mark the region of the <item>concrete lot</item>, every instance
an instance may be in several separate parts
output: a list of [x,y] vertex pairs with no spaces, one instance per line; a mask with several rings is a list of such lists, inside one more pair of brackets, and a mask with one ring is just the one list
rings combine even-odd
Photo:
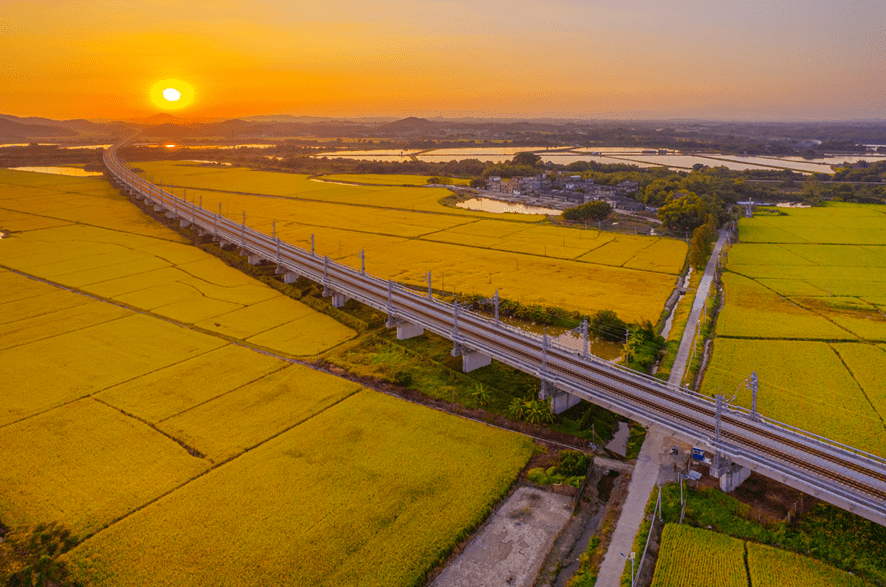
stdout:
[[529,487],[520,487],[506,502],[464,551],[432,583],[432,587],[531,587],[546,556],[557,535],[572,516],[572,498]]

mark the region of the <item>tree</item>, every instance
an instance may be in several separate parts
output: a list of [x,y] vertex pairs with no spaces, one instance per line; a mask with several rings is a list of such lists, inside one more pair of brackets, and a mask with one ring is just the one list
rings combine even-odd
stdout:
[[531,152],[519,152],[514,155],[512,162],[516,165],[523,165],[533,167],[538,166],[541,161],[541,157]]
[[587,220],[600,221],[608,217],[612,213],[612,208],[608,203],[601,201],[593,201],[576,207],[568,209],[563,213],[562,217],[567,220],[579,222]]
[[708,208],[706,203],[694,192],[671,194],[664,205],[658,210],[658,217],[662,222],[664,227],[673,231],[691,231],[704,223],[708,215]]
[[692,266],[699,271],[703,270],[712,251],[713,244],[716,240],[717,233],[712,216],[708,214],[708,219],[706,223],[693,231],[693,237],[689,254],[689,261]]
[[616,312],[609,310],[600,310],[591,319],[589,323],[589,327],[592,333],[599,337],[609,341],[618,342],[624,340],[627,327],[627,324],[617,316]]
[[485,189],[486,185],[486,180],[482,179],[472,179],[470,182],[470,187],[473,188]]

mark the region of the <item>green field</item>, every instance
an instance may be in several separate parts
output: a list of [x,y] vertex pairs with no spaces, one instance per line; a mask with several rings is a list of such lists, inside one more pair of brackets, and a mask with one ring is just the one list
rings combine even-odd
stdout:
[[672,523],[666,525],[663,531],[652,587],[684,587],[694,585],[757,587],[864,587],[867,583],[849,573],[834,568],[815,560],[772,547],[744,541],[706,530]]
[[[125,199],[90,180],[0,174],[19,183],[0,183],[0,225],[12,235],[0,241],[0,265],[79,288],[67,291],[0,267],[0,368],[5,386],[0,398],[0,522],[14,530],[55,522],[72,531],[79,545],[63,557],[84,585],[327,584],[415,585],[479,522],[509,487],[534,450],[526,438],[368,391],[354,383],[263,353],[249,345],[313,355],[353,336],[353,331],[227,266],[142,217]],[[45,205],[49,199],[66,211],[63,221],[25,226],[29,218],[56,219]],[[12,214],[3,206],[11,201],[18,209]]]
[[[764,215],[739,221],[739,242],[730,249],[723,279],[725,302],[717,323],[713,357],[702,384],[703,393],[730,395],[753,370],[760,376],[759,407],[763,415],[881,455],[886,455],[886,393],[882,385],[886,356],[879,346],[886,342],[886,315],[883,311],[883,293],[886,289],[886,218],[880,206],[831,203],[823,208],[790,209],[782,215]],[[750,407],[750,396],[742,387],[738,394],[738,404]]]
[[[233,169],[196,168],[170,162],[137,163],[147,177],[162,178],[165,183],[190,186],[173,192],[240,222],[245,211],[248,226],[307,249],[314,235],[316,252],[358,269],[360,251],[365,251],[367,272],[416,286],[426,283],[424,276],[430,268],[439,279],[434,285],[449,292],[490,295],[497,289],[504,298],[589,313],[610,308],[627,320],[656,319],[673,288],[676,274],[682,269],[687,247],[682,241],[534,224],[540,217],[478,213],[439,205],[438,200],[451,192],[426,188],[383,188],[322,184],[298,175]],[[238,194],[233,191],[246,191],[275,197]],[[549,286],[539,290],[538,283]]]

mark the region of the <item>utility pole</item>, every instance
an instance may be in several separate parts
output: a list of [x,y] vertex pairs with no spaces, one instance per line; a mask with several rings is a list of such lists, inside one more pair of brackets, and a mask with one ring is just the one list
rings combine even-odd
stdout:
[[752,395],[752,399],[751,410],[750,416],[753,421],[758,421],[757,403],[758,385],[758,378],[757,373],[755,370],[749,378],[749,387],[751,391]]
[[392,279],[388,279],[388,318],[390,321],[393,317],[392,291],[393,284]]
[[427,294],[428,299],[432,299],[432,272],[429,270],[425,276],[426,281],[427,279],[428,285],[428,296]]
[[494,296],[494,318],[496,323],[500,322],[499,321],[499,297],[498,290],[496,290]]
[[547,354],[548,338],[546,332],[546,327],[544,328],[542,340],[542,354],[541,377],[541,399],[547,399]]
[[314,256],[315,254],[315,242],[314,235],[312,232],[311,237],[311,256]]
[[365,250],[361,250],[360,254],[361,266],[361,274],[365,275]]
[[718,394],[716,397],[716,408],[715,431],[714,441],[715,449],[715,454],[713,462],[713,468],[719,473],[721,466],[721,453],[720,449],[721,433],[721,422],[724,399],[724,395]]
[[583,358],[587,359],[589,355],[590,351],[589,336],[589,322],[586,316],[582,323],[583,350]]

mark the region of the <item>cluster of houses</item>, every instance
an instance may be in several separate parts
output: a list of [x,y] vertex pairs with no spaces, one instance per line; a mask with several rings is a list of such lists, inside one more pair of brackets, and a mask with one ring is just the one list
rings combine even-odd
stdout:
[[579,205],[594,201],[604,201],[614,208],[632,211],[641,211],[646,209],[644,204],[628,197],[639,190],[639,183],[635,181],[624,181],[614,186],[595,185],[593,178],[583,178],[579,175],[572,175],[565,171],[552,174],[529,177],[517,177],[513,178],[489,177],[486,183],[486,190],[493,194],[499,194],[510,197],[517,196],[526,196],[551,199],[574,205]]

